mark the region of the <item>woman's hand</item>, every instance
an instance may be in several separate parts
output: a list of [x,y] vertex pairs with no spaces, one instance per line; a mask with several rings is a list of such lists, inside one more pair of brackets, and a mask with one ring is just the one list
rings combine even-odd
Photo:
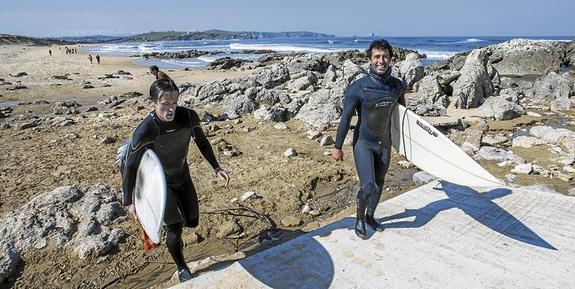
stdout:
[[220,169],[216,174],[218,177],[225,181],[225,186],[228,186],[230,178],[227,172],[222,169]]

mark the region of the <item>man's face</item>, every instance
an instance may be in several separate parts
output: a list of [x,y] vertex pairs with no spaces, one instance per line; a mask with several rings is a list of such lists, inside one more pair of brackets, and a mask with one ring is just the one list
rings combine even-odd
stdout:
[[155,76],[156,76],[156,75],[158,71],[154,70],[150,70],[150,73]]
[[391,57],[390,53],[388,49],[384,49],[382,50],[373,48],[371,54],[370,63],[372,70],[378,74],[382,74],[385,73],[388,68],[391,61]]
[[157,102],[152,103],[155,113],[161,121],[166,122],[173,121],[179,96],[179,92],[173,92],[171,93],[163,93],[159,98]]

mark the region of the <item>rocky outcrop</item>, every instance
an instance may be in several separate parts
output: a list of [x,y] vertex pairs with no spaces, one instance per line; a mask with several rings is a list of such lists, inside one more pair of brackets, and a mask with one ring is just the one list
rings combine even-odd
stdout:
[[416,114],[426,116],[439,116],[445,114],[449,101],[448,97],[451,95],[452,91],[451,83],[461,75],[457,72],[451,72],[445,73],[435,72],[431,72],[421,80],[415,84],[414,89],[417,91],[415,100],[409,100],[407,104],[409,109],[413,110]]
[[269,65],[275,64],[279,62],[285,58],[286,56],[285,54],[277,53],[269,53],[261,56],[257,59],[257,63],[259,67],[263,67]]
[[411,53],[406,56],[405,60],[398,62],[395,66],[399,74],[399,77],[403,79],[406,85],[408,90],[412,90],[414,84],[420,80],[425,76],[424,69],[423,65],[418,55],[414,53]]
[[314,85],[318,82],[318,78],[313,72],[309,71],[305,71],[301,73],[293,76],[291,81],[287,84],[287,88],[293,91],[305,90],[309,87]]
[[[263,69],[245,78],[215,81],[196,86],[192,89],[188,89],[182,92],[180,96],[180,105],[212,104],[216,103],[224,107],[225,111],[225,118],[234,119],[239,117],[244,114],[252,113],[263,105],[270,107],[280,103],[286,111],[286,117],[294,113],[284,106],[292,103],[292,100],[286,92],[278,86],[283,85],[290,79],[289,71],[285,65],[277,64]],[[296,109],[302,106],[295,103],[291,105],[291,109]]]
[[[447,72],[451,73],[458,72],[461,76],[450,85],[442,85],[443,91],[458,108],[475,108],[482,104],[484,100],[493,95],[505,95],[506,99],[512,98],[512,102],[519,102],[526,107],[542,108],[546,106],[555,111],[566,111],[575,105],[566,95],[573,95],[573,76],[566,74],[557,77],[561,64],[570,66],[572,57],[575,53],[575,42],[565,43],[554,41],[515,39],[513,40],[468,52],[457,54],[446,61],[434,64],[426,68],[427,76]],[[429,79],[424,78],[413,86],[415,90],[425,86],[429,92]],[[533,77],[549,75],[540,79],[533,88]],[[437,94],[438,89],[434,88],[433,94]],[[418,100],[417,104],[424,104],[425,102]],[[426,106],[430,109],[429,100]]]
[[307,102],[301,108],[295,118],[300,119],[304,121],[313,127],[318,128],[326,128],[340,117],[342,110],[342,100],[343,92],[339,89],[322,89],[310,94]]
[[273,88],[281,84],[282,84],[290,79],[290,73],[287,67],[283,65],[273,65],[265,68],[254,76],[253,80],[257,85],[268,89]]
[[562,61],[564,53],[564,46],[553,41],[518,39],[514,39],[503,43],[494,45],[488,48],[491,53],[489,61],[497,70],[501,76],[515,76],[538,75],[545,75],[552,71],[559,71]]
[[237,68],[241,67],[244,63],[249,63],[250,61],[249,60],[230,58],[232,57],[223,57],[225,58],[220,58],[213,61],[208,64],[205,68],[209,70],[217,70],[215,69],[223,70],[227,70],[233,68]]
[[512,141],[512,147],[531,148],[531,147],[541,145],[546,143],[542,140],[534,137],[528,136],[521,136],[514,138]]
[[299,73],[303,71],[312,71],[321,73],[325,73],[326,69],[331,64],[325,60],[322,55],[309,54],[301,56],[293,57],[289,57],[285,58],[283,62],[287,65],[290,73]]
[[486,65],[487,63],[488,51],[485,49],[475,49],[467,57],[464,65],[460,71],[461,75],[453,84],[453,93],[452,98],[456,107],[465,109],[477,107],[483,103],[484,99],[494,94],[494,88],[488,73]]
[[[363,76],[362,71],[370,67],[365,53],[356,50],[323,54],[266,54],[261,57],[254,73],[241,79],[215,81],[204,84],[192,85],[182,88],[181,100],[184,105],[207,104],[218,104],[225,108],[224,118],[237,118],[260,109],[268,115],[272,112],[274,121],[285,121],[295,117],[304,121],[312,127],[324,128],[333,124],[338,119],[342,109],[343,93],[347,84]],[[534,88],[531,82],[503,77],[495,64],[502,63],[502,58],[493,58],[493,52],[500,56],[515,55],[501,52],[504,48],[515,49],[520,44],[537,45],[531,42],[511,41],[505,45],[493,46],[458,54],[444,64],[428,67],[426,76],[420,61],[421,55],[408,50],[394,49],[397,57],[393,71],[407,82],[417,94],[407,99],[407,106],[418,114],[428,116],[439,116],[445,114],[447,107],[452,101],[457,108],[476,108],[484,104],[479,111],[480,115],[502,120],[514,118],[524,113],[524,108],[533,91],[542,91],[546,84]],[[554,110],[570,106],[571,102],[563,97],[554,102]],[[274,63],[267,66],[263,63]],[[536,48],[524,50],[530,51]]]
[[361,52],[358,50],[347,50],[349,51],[344,51],[333,53],[324,54],[323,58],[324,60],[337,68],[341,68],[345,61],[350,61],[354,63],[358,63],[359,64],[368,62],[367,55],[365,52]]
[[447,70],[452,71],[456,71],[460,70],[463,66],[468,55],[469,55],[470,51],[465,51],[467,52],[462,52],[458,53],[446,60],[435,63],[427,67],[428,72],[429,71],[443,71]]
[[226,54],[222,51],[208,51],[196,50],[195,49],[191,50],[174,52],[157,52],[145,53],[141,55],[142,57],[149,58],[149,57],[163,59],[173,59],[192,58],[196,58],[202,56],[207,55]]
[[497,120],[509,120],[520,116],[525,113],[523,107],[514,102],[510,101],[503,96],[493,96],[488,98],[480,107],[480,109],[486,117],[491,117]]
[[20,261],[20,255],[27,250],[40,249],[48,246],[48,241],[56,247],[69,250],[82,259],[104,255],[110,252],[124,238],[125,234],[122,229],[114,227],[115,221],[118,217],[124,214],[115,190],[106,185],[98,184],[91,187],[68,186],[60,187],[50,192],[40,194],[20,208],[8,213],[0,219],[0,247],[3,252],[0,256],[0,282],[13,274],[15,268]]
[[563,111],[568,110],[572,107],[575,106],[570,98],[575,94],[575,75],[568,73],[559,74],[551,71],[550,73],[539,79],[534,83],[529,99],[530,105],[540,105],[549,104],[552,111]]
[[575,41],[571,41],[567,43],[566,42],[564,49],[564,57],[562,61],[565,66],[575,67]]
[[549,126],[534,126],[530,128],[529,133],[530,135],[541,139],[551,144],[556,144],[560,137],[566,136],[571,137],[575,137],[575,132],[571,131],[567,129],[555,129]]
[[6,90],[14,90],[27,89],[28,87],[23,84],[19,81],[18,81],[13,84],[12,84],[7,87],[6,86]]
[[489,146],[482,146],[477,153],[477,159],[492,160],[502,163],[507,163],[517,165],[526,163],[522,158],[518,156],[508,152],[503,149]]

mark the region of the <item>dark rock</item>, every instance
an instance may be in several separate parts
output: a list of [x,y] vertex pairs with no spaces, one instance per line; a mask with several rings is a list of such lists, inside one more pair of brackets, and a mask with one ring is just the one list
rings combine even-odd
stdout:
[[112,136],[105,136],[101,139],[101,143],[104,144],[111,144],[116,142],[116,138]]
[[118,70],[115,74],[120,75],[132,75],[130,72],[122,70]]
[[69,74],[65,74],[63,75],[56,75],[52,76],[53,79],[64,80],[74,80],[70,78],[69,79]]
[[244,63],[251,62],[251,61],[243,59],[236,59],[229,57],[223,57],[225,58],[220,58],[213,61],[208,64],[205,68],[211,70],[219,69],[222,70],[226,70],[230,69],[234,67],[241,67]]
[[13,77],[20,77],[29,75],[25,72],[19,72],[14,74],[10,73],[9,75]]
[[84,81],[82,85],[82,88],[85,89],[90,89],[95,87],[91,84],[92,83],[88,81]]
[[206,55],[225,54],[225,52],[221,51],[202,51],[193,49],[193,50],[182,51],[176,52],[158,52],[146,53],[141,56],[147,58],[151,57],[153,58],[168,59],[174,59],[191,58],[195,58]]
[[218,119],[218,118],[208,112],[204,112],[204,113],[201,119],[202,122],[209,123]]
[[19,82],[16,83],[7,87],[6,90],[12,90],[27,89],[28,87],[24,85]]
[[129,92],[127,92],[122,94],[121,96],[120,94],[120,97],[127,98],[133,98],[142,96],[143,94],[139,92],[133,91]]
[[322,55],[311,54],[307,54],[302,56],[288,57],[283,62],[286,63],[290,73],[298,73],[304,71],[313,71],[321,73],[325,73],[326,69],[331,64],[325,60]]
[[259,64],[259,66],[265,66],[270,65],[274,63],[276,63],[282,60],[285,56],[284,54],[274,53],[269,53],[271,54],[266,54],[259,57],[257,61]]

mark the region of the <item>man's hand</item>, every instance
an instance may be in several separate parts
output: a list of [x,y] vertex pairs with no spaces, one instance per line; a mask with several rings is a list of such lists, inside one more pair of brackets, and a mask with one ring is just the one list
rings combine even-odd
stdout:
[[333,148],[331,152],[332,157],[337,161],[339,161],[343,160],[343,156],[344,154],[342,150],[335,148]]
[[222,169],[218,171],[217,174],[218,177],[225,181],[225,186],[228,186],[230,178],[227,172]]
[[134,204],[133,204],[126,206],[126,210],[137,220],[138,219],[136,213],[135,207]]

